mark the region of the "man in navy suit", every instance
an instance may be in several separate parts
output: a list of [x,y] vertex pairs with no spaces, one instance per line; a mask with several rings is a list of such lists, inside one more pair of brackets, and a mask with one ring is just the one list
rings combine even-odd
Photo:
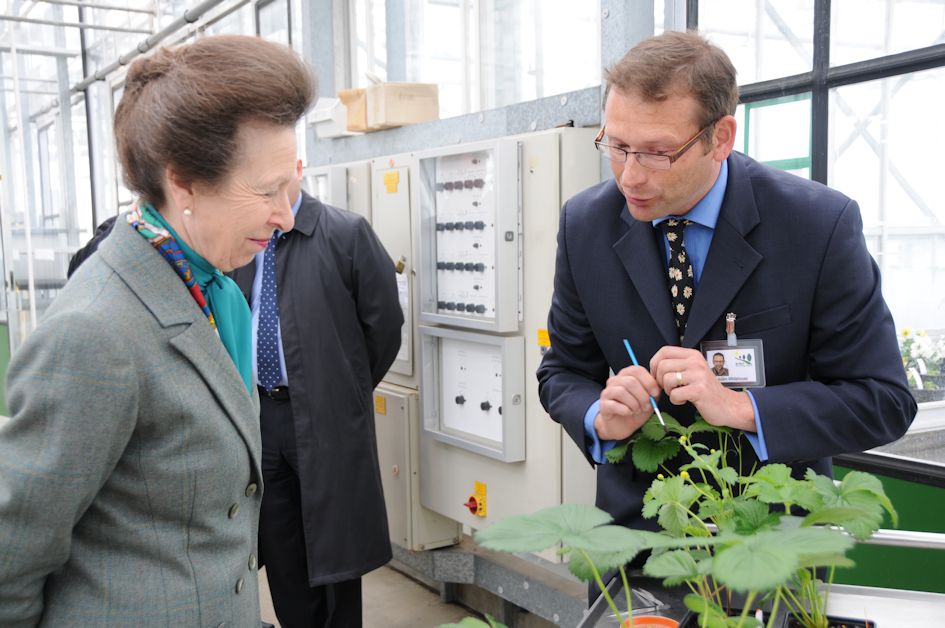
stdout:
[[[764,166],[734,150],[738,93],[734,68],[724,52],[694,33],[668,32],[638,44],[608,72],[600,150],[609,158],[615,178],[580,193],[565,204],[560,217],[554,293],[548,321],[551,345],[538,371],[540,399],[551,417],[562,425],[598,472],[597,504],[625,526],[654,527],[654,522],[641,520],[642,497],[653,478],[628,463],[606,464],[605,449],[635,433],[652,413],[649,396],[685,424],[698,412],[710,423],[743,430],[751,443],[743,469],[759,461],[790,463],[798,475],[808,467],[829,475],[831,455],[868,449],[900,438],[917,412],[902,367],[892,318],[881,294],[879,270],[867,251],[857,202],[823,185]],[[699,347],[705,341],[725,339],[725,314],[735,313],[737,337],[763,341],[766,386],[745,391],[722,386]],[[682,223],[686,263],[692,270],[685,303],[669,292],[685,275],[675,270],[678,243],[664,224]],[[622,339],[627,338],[641,364],[632,366]]]

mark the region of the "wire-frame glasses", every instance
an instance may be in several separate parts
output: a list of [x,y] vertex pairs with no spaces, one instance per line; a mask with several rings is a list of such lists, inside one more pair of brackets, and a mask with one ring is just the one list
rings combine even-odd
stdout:
[[639,164],[647,168],[657,170],[667,170],[708,131],[717,123],[718,119],[700,130],[680,147],[671,153],[654,153],[638,151],[631,151],[624,148],[610,145],[601,141],[605,134],[606,126],[602,127],[594,141],[595,147],[608,159],[617,163],[625,163],[632,154]]

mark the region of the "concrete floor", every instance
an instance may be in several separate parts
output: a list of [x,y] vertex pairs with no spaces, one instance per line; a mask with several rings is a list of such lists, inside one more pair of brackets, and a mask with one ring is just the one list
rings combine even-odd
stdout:
[[[388,628],[432,628],[445,623],[459,622],[463,617],[475,615],[462,606],[441,602],[438,594],[408,577],[388,567],[383,567],[365,575],[362,581],[363,613],[363,625],[369,628],[377,626]],[[260,595],[263,620],[278,626],[263,568],[259,573]]]

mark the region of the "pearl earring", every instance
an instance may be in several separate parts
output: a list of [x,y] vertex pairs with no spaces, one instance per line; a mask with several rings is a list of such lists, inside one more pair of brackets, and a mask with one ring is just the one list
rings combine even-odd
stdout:
[[188,217],[192,215],[192,210],[188,208],[185,208],[183,211],[183,215]]

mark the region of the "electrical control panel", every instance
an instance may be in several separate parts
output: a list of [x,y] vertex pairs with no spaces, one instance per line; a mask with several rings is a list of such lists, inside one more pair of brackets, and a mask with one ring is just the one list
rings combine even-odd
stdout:
[[[498,519],[567,502],[594,502],[595,472],[563,429],[545,413],[538,398],[535,372],[548,345],[547,318],[552,296],[560,206],[570,197],[600,181],[600,157],[592,142],[597,129],[562,128],[415,153],[416,177],[411,181],[416,221],[417,269],[420,350],[421,452],[421,504],[476,530]],[[559,561],[552,551],[546,558]]]
[[372,160],[372,208],[373,228],[390,256],[395,266],[398,291],[404,320],[400,350],[384,381],[412,388],[417,388],[416,355],[418,351],[416,304],[416,275],[413,230],[414,226],[411,191],[411,177],[416,162],[411,154],[395,156]]
[[505,462],[521,461],[525,456],[525,422],[524,345],[522,337],[508,337],[474,333],[438,327],[420,326],[423,369],[421,387],[425,392],[423,408],[423,430],[436,439]]
[[386,383],[382,383],[374,390],[374,408],[378,455],[391,541],[407,550],[418,551],[459,543],[462,533],[461,528],[457,522],[429,510],[421,505],[419,493],[419,455],[420,425],[418,391]]
[[302,188],[309,194],[326,204],[360,214],[371,223],[372,213],[370,161],[362,161],[324,166],[315,166],[303,168]]
[[417,153],[418,179],[416,194],[419,210],[419,239],[421,275],[420,282],[420,319],[422,323],[435,323],[496,332],[518,331],[521,315],[520,289],[521,217],[521,200],[519,196],[520,147],[517,141],[504,139],[496,141]]

